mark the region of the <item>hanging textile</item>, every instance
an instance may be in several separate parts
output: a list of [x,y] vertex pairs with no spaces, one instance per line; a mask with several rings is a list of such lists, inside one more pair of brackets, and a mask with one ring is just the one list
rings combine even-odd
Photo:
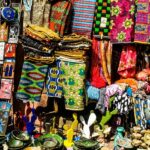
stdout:
[[110,0],[97,0],[95,13],[94,22],[94,35],[98,35],[109,36],[110,28]]
[[47,73],[48,65],[44,65],[28,62],[30,61],[24,61],[23,67],[22,70],[21,78],[19,84],[18,90],[16,96],[17,99],[28,101],[38,101],[39,103],[41,96],[44,85],[44,81]]
[[136,21],[135,24],[135,33],[134,40],[135,42],[146,43],[150,43],[150,4],[149,0],[138,0],[137,7]]
[[46,2],[46,0],[41,0],[37,1],[39,0],[34,0],[34,2],[32,8],[32,21],[31,19],[32,23],[33,24],[37,25],[42,26],[43,22],[44,7]]
[[56,1],[56,2],[52,4],[51,8],[50,17],[49,28],[55,32],[62,36],[64,33],[66,22],[68,16],[72,5],[70,1],[64,0],[62,1]]
[[94,12],[95,8],[96,0],[75,0],[73,6],[74,11],[73,15],[72,24],[72,33],[75,33],[81,35],[85,35],[89,37],[91,36],[93,22]]
[[116,0],[118,1],[114,0],[111,3],[111,26],[110,37],[112,42],[131,42],[133,40],[134,32],[133,28],[134,26],[134,17],[135,5],[134,0]]
[[118,69],[118,73],[121,77],[126,78],[130,78],[135,76],[136,72],[136,60],[137,54],[136,50],[134,46],[124,46],[122,52],[121,51],[121,56]]
[[145,115],[145,111],[147,108],[147,101],[145,93],[142,91],[136,91],[138,92],[134,93],[133,98],[134,96],[134,109],[135,121],[136,125],[140,125],[141,127],[141,128],[145,129],[147,125],[147,121],[145,117],[146,117]]
[[75,62],[61,61],[61,69],[63,73],[62,76],[63,79],[64,77],[63,88],[64,95],[65,101],[65,108],[68,110],[75,110],[79,111],[84,110],[84,106],[85,92],[85,87],[86,69],[86,63],[79,63]]
[[62,72],[60,69],[60,65],[61,65],[60,61],[57,61],[55,66],[53,66],[49,67],[47,80],[46,85],[47,91],[47,95],[50,97],[56,97],[61,98],[62,96],[62,92],[63,88],[62,86],[63,78],[61,78]]
[[[92,55],[91,62],[92,60],[91,65],[91,75],[90,79],[91,85],[97,88],[101,88],[106,86],[106,82],[107,83],[105,78],[104,75],[104,71],[107,71],[105,69],[103,70],[104,67],[105,68],[106,67],[104,63],[104,59],[106,55],[103,53],[101,52],[105,49],[101,49],[100,51],[101,46],[103,45],[100,45],[104,43],[103,42],[102,40],[101,42],[95,39],[93,39]],[[107,73],[105,72],[105,76],[108,72]],[[103,67],[102,69],[102,65]]]

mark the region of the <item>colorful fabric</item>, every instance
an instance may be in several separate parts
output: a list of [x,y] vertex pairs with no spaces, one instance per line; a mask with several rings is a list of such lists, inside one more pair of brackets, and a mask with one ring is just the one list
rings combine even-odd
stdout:
[[131,42],[133,40],[134,32],[133,28],[134,26],[134,17],[135,5],[134,0],[113,0],[111,3],[111,26],[110,37],[112,42]]
[[97,88],[101,88],[106,86],[106,79],[105,79],[103,74],[102,69],[101,61],[99,55],[100,43],[97,39],[93,39],[92,54],[92,56],[91,61],[92,59],[91,66],[91,70],[90,75],[91,73],[90,81],[91,85]]
[[94,22],[94,35],[98,35],[109,36],[110,30],[110,0],[97,0],[95,13]]
[[92,99],[93,100],[99,100],[100,96],[100,89],[96,88],[92,86],[91,86],[89,82],[87,82],[86,85],[86,91],[88,98]]
[[10,79],[1,79],[0,93],[0,99],[6,99],[10,100],[12,97],[12,93],[13,81]]
[[74,11],[73,15],[72,24],[72,32],[80,35],[85,35],[89,37],[91,36],[93,22],[94,12],[95,8],[96,0],[75,0],[73,6]]
[[58,1],[53,4],[52,5],[50,16],[49,28],[60,35],[63,35],[64,33],[65,26],[66,22],[68,16],[72,5],[71,2],[67,1],[68,0],[64,0],[62,1]]
[[140,127],[144,129],[147,127],[147,121],[145,117],[146,117],[145,115],[145,111],[147,108],[147,101],[146,96],[142,91],[138,91],[133,95],[134,99],[134,107],[135,121],[136,125],[142,126]]
[[28,101],[38,101],[39,103],[41,96],[44,85],[44,81],[47,73],[48,67],[48,65],[44,65],[28,62],[30,61],[24,61],[21,77],[18,89],[16,96],[16,98],[21,100]]
[[109,85],[111,84],[111,63],[112,55],[112,51],[111,47],[112,49],[110,42],[106,41],[100,41],[100,46],[99,44],[100,48],[99,50],[100,54],[100,58],[103,72],[104,76],[106,80]]
[[120,96],[117,95],[114,100],[113,103],[115,107],[119,112],[121,114],[126,114],[130,112],[128,111],[130,111],[132,107],[131,108],[132,104],[131,106],[131,100],[129,96],[128,97],[127,92],[125,92]]
[[137,7],[136,21],[135,26],[135,33],[134,40],[135,42],[146,43],[150,43],[150,4],[149,0],[138,0]]
[[61,61],[61,71],[63,72],[62,77],[63,79],[64,77],[63,88],[64,95],[65,101],[65,108],[68,110],[75,110],[79,111],[84,110],[84,106],[85,92],[85,86],[86,68],[86,64],[84,63],[77,63],[73,62]]
[[137,54],[136,50],[134,46],[124,46],[122,52],[121,51],[121,56],[118,69],[118,73],[121,77],[126,78],[130,78],[135,76],[136,70],[136,60]]
[[47,95],[50,97],[56,97],[61,98],[62,96],[62,92],[63,88],[62,86],[63,78],[61,78],[62,72],[60,69],[60,65],[61,65],[60,61],[57,61],[56,64],[56,66],[49,67],[47,80],[46,85],[47,91]]
[[11,108],[12,105],[11,104],[7,102],[1,101],[0,104],[0,136],[5,136],[6,131],[9,117],[9,115]]

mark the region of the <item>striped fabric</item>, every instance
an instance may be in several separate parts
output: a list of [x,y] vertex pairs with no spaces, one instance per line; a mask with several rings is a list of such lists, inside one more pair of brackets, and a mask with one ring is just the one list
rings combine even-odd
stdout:
[[88,36],[89,37],[91,36],[92,28],[94,13],[95,8],[96,0],[75,0],[74,4],[73,5],[74,10],[72,24],[72,32],[77,34],[84,35]]
[[134,40],[135,42],[146,43],[150,43],[150,4],[149,0],[138,0],[137,9],[136,20],[135,29],[135,33]]

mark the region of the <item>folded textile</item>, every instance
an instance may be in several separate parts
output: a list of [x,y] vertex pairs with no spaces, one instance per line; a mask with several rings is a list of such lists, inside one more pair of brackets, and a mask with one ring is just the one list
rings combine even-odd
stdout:
[[53,55],[52,57],[51,54],[49,54],[42,52],[37,49],[33,48],[34,47],[22,46],[24,47],[25,57],[26,60],[31,60],[29,61],[45,64],[49,64],[53,63],[55,59]]
[[86,69],[86,63],[78,63],[65,61],[61,61],[61,66],[60,68],[62,72],[63,70],[62,78],[64,78],[63,87],[65,102],[65,108],[68,110],[74,110],[79,111],[84,110],[85,100],[85,87]]
[[42,43],[34,39],[27,36],[21,36],[20,38],[23,45],[32,47],[38,49],[38,50],[46,53],[51,53],[53,50],[54,48],[55,50],[56,44],[57,43],[51,42],[49,44],[45,43]]
[[62,36],[64,33],[66,22],[68,16],[72,5],[70,1],[65,0],[61,1],[60,0],[58,1],[54,1],[56,2],[52,3],[50,15],[49,26],[50,29]]
[[96,5],[95,15],[94,20],[94,30],[93,28],[94,35],[98,35],[109,36],[110,32],[110,0],[97,0]]
[[150,4],[149,0],[138,0],[137,7],[136,18],[135,25],[135,29],[134,40],[135,42],[146,43],[150,43],[150,18],[149,20],[150,16]]
[[36,25],[31,24],[29,25],[25,28],[25,31],[26,35],[30,36],[30,37],[39,41],[43,41],[47,42],[54,41],[59,41],[60,39],[59,35],[53,31],[47,28],[38,26]]
[[133,0],[116,0],[118,1],[114,0],[111,3],[111,23],[110,38],[112,42],[129,42],[133,41],[134,35],[134,21],[135,1]]
[[73,5],[74,13],[73,11],[72,27],[72,33],[76,33],[80,35],[85,35],[89,37],[91,37],[92,28],[93,24],[94,13],[96,2],[96,0],[75,0]]
[[29,61],[25,60],[23,64],[22,72],[21,77],[19,84],[19,86],[16,94],[16,98],[25,101],[30,101],[34,102],[35,101],[39,102],[41,97],[42,92],[44,85],[44,83],[48,68],[48,65],[44,65],[37,63],[33,63]]
[[61,62],[57,60],[56,63],[56,65],[49,67],[48,71],[47,82],[46,80],[47,95],[50,97],[56,97],[61,98],[62,96],[63,89],[62,85],[63,79],[61,76],[63,72],[60,70],[60,68]]

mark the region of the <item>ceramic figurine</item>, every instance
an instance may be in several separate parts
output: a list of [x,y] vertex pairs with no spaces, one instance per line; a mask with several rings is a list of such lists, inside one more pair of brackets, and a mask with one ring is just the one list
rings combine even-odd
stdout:
[[95,113],[92,112],[89,117],[88,122],[86,125],[84,118],[82,117],[84,116],[80,116],[80,119],[83,125],[83,129],[81,130],[82,134],[82,137],[84,137],[88,139],[90,139],[91,138],[90,127],[96,120],[96,116]]
[[24,116],[23,119],[26,125],[27,131],[29,135],[32,135],[34,130],[35,130],[35,122],[37,118],[36,114],[35,113],[35,109],[32,108],[31,112],[32,110],[32,116],[30,122],[27,118],[27,116]]
[[74,145],[73,140],[74,130],[76,129],[78,125],[77,115],[75,112],[73,115],[74,120],[72,124],[71,123],[71,127],[67,132],[67,136],[66,134],[67,138],[68,139],[64,140],[64,145],[67,149],[67,150],[72,148],[73,143]]
[[114,141],[114,147],[118,148],[117,147],[117,140],[123,138],[123,132],[125,132],[125,129],[122,127],[117,127],[117,129]]
[[100,124],[102,128],[103,129],[104,129],[104,125],[110,120],[112,116],[117,114],[118,112],[118,110],[116,109],[110,112],[111,111],[107,110],[105,116],[103,114],[101,121],[100,120]]

